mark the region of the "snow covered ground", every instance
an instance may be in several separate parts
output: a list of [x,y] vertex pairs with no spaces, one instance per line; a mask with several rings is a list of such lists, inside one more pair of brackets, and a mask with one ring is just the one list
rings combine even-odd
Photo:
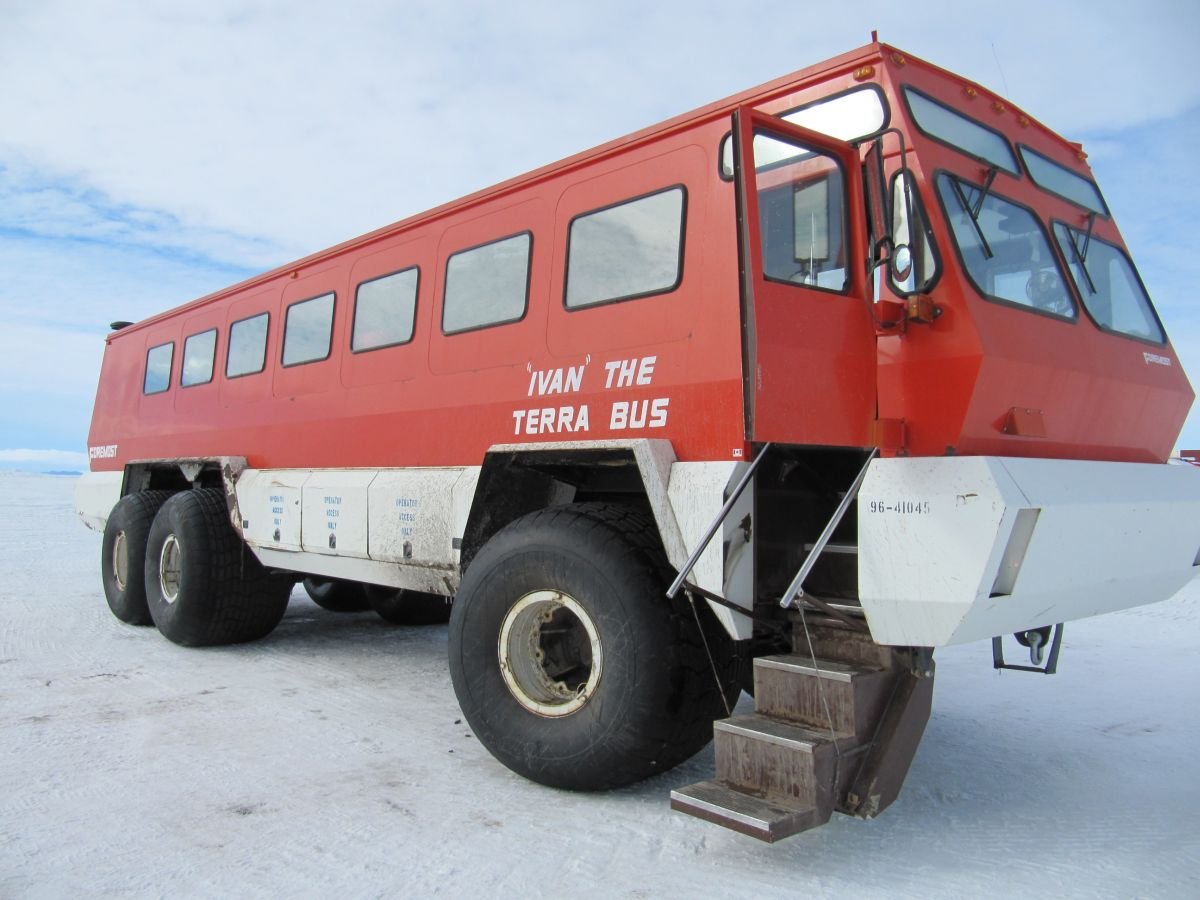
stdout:
[[74,520],[71,479],[2,473],[0,494],[0,897],[167,896],[837,897],[1200,897],[1200,588],[1191,587],[1169,602],[1068,626],[1059,676],[994,673],[985,643],[941,651],[933,717],[899,802],[872,823],[837,816],[824,828],[770,847],[669,810],[668,790],[711,774],[711,748],[675,771],[608,795],[571,795],[524,782],[492,760],[460,720],[445,663],[446,628],[395,628],[369,614],[339,615],[323,611],[298,592],[277,632],[257,645],[186,651],[147,629],[121,625],[107,611],[99,581],[99,537]]

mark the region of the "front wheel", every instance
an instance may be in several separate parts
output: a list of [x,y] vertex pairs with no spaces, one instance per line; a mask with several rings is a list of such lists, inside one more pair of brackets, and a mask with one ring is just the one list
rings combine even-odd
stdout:
[[449,631],[450,670],[457,698],[477,737],[497,759],[524,777],[553,787],[586,790],[615,788],[666,770],[693,755],[711,739],[713,719],[723,714],[722,693],[737,695],[730,678],[713,673],[730,668],[709,658],[704,639],[720,656],[728,656],[729,642],[692,616],[684,600],[674,604],[665,597],[667,571],[649,520],[634,509],[608,504],[580,504],[538,511],[513,522],[494,536],[471,562],[454,602]]

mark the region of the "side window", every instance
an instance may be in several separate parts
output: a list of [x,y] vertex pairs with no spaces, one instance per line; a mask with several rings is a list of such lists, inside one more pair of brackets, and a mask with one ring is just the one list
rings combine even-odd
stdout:
[[143,390],[145,395],[163,392],[169,388],[174,346],[173,342],[152,347],[148,352]]
[[419,271],[414,267],[361,283],[357,288],[350,350],[357,352],[406,343],[413,338]]
[[681,278],[686,193],[684,187],[679,186],[579,216],[571,221],[568,239],[565,305],[569,309],[668,292],[677,288]]
[[269,313],[264,313],[234,322],[230,327],[226,374],[230,378],[253,374],[263,371],[265,364],[269,317]]
[[765,134],[756,134],[754,138],[755,181],[758,197],[764,276],[771,280],[842,292],[848,288],[848,271],[845,256],[845,188],[841,167],[833,157]]
[[185,341],[181,379],[181,386],[186,387],[212,382],[217,336],[217,330],[213,328],[206,331],[188,336]]
[[323,360],[329,356],[331,348],[331,339],[335,294],[331,292],[289,305],[286,312],[283,344],[282,365],[286,367]]
[[526,232],[452,254],[447,262],[442,317],[442,332],[449,334],[520,320],[524,316],[527,302],[532,235]]

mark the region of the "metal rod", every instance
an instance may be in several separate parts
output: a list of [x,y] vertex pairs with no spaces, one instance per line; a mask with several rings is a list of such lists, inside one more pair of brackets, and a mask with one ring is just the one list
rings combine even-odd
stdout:
[[803,596],[803,583],[807,578],[833,533],[857,495],[870,465],[878,453],[878,448],[873,448],[868,456],[861,469],[819,537],[780,602],[780,607],[789,608],[796,596]]
[[759,453],[737,484],[715,519],[709,527],[699,546],[693,552],[667,591],[667,597],[673,599],[681,588],[687,577],[693,569],[736,502],[753,476],[757,468],[766,455],[771,446],[770,442],[764,444]]

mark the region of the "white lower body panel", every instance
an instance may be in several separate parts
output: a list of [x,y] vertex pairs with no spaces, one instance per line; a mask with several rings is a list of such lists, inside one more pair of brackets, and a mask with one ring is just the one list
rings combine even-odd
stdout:
[[860,599],[875,641],[883,644],[937,647],[1030,629],[1167,599],[1200,573],[1200,472],[1192,467],[996,457],[951,457],[877,460],[871,466],[858,499]]
[[120,498],[124,475],[124,472],[87,472],[80,476],[75,486],[74,503],[77,514],[85,525],[93,530],[102,532],[113,508]]

